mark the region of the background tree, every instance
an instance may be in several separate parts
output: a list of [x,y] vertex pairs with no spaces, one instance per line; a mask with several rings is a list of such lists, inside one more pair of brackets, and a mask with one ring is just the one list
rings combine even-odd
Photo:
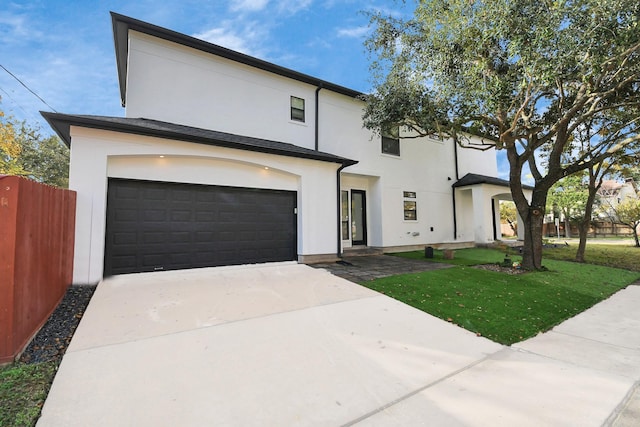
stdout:
[[11,118],[6,118],[0,110],[0,174],[23,176],[39,182],[64,188],[68,187],[69,151],[57,136],[42,137],[39,133],[39,128],[30,126],[24,121],[16,121]]
[[[639,144],[637,140],[621,150],[615,151],[607,158],[600,162],[590,165],[586,170],[586,181],[587,197],[582,217],[578,219],[579,243],[575,258],[577,262],[584,262],[588,233],[594,214],[594,205],[597,199],[598,192],[606,178],[612,179],[632,177],[639,161]],[[595,120],[585,123],[575,131],[574,136],[577,142],[573,144],[572,149],[576,149],[581,153],[589,153],[592,146],[591,141],[599,138],[603,135],[608,135],[608,128],[602,127]],[[625,124],[615,122],[618,116],[617,111],[613,110],[608,116],[607,122],[611,128],[614,122],[617,128]],[[594,131],[599,132],[594,135]]]
[[597,194],[605,178],[611,170],[614,163],[610,160],[597,163],[590,166],[586,171],[587,178],[586,182],[587,196],[582,218],[578,220],[579,240],[578,248],[576,252],[576,262],[585,262],[585,256],[588,233],[589,228],[592,222],[594,205],[596,201]]
[[501,221],[508,223],[512,230],[517,236],[517,211],[513,202],[509,201],[501,201],[499,207]]
[[20,145],[16,137],[16,133],[12,121],[6,118],[1,110],[0,113],[0,174],[13,175],[21,175],[25,173],[18,161],[22,150]]
[[632,229],[636,247],[640,247],[640,242],[638,234],[638,228],[640,225],[640,199],[627,198],[616,206],[612,208],[619,223],[626,225]]
[[572,233],[570,233],[571,223],[584,216],[588,194],[587,188],[584,182],[582,173],[566,177],[555,183],[550,189],[547,202],[549,207],[558,211],[561,215],[565,223],[565,237],[570,238]]
[[[374,130],[390,124],[405,126],[404,137],[424,136],[436,132],[446,135],[462,146],[470,146],[464,132],[479,135],[507,154],[511,194],[524,224],[523,268],[537,269],[542,267],[542,227],[548,191],[558,180],[595,165],[639,139],[640,104],[640,4],[635,0],[587,0],[565,1],[515,0],[431,0],[419,2],[411,19],[400,19],[380,14],[372,16],[374,31],[366,45],[376,58],[371,67],[375,89],[366,99],[365,126]],[[591,126],[588,150],[580,150],[573,134],[587,123]],[[530,201],[524,196],[522,177],[528,167],[535,181]]]

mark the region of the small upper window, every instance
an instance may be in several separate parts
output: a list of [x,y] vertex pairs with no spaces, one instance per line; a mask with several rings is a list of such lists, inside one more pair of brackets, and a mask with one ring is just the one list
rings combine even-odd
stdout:
[[382,153],[391,155],[400,156],[399,126],[385,126],[382,130]]
[[297,97],[291,96],[291,119],[296,121],[305,122],[305,100]]

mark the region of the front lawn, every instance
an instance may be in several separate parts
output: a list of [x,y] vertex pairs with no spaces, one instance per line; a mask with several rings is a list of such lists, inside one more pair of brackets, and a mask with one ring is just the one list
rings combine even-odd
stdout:
[[[447,262],[457,264],[454,268],[394,276],[361,283],[366,286],[435,316],[451,322],[499,343],[510,345],[536,335],[583,311],[640,278],[640,273],[607,267],[546,259],[543,264],[550,270],[545,272],[530,272],[515,275],[471,267],[475,265],[500,262],[504,257],[504,252],[488,249],[464,249],[455,251],[455,259]],[[411,258],[424,259],[424,252],[412,252],[396,255]],[[442,262],[441,253],[437,250],[433,260]],[[519,256],[512,256],[513,261],[519,260]]]
[[[586,262],[593,264],[622,268],[635,271],[640,271],[640,248],[628,245],[598,244],[594,244],[587,242],[585,253]],[[543,252],[543,259],[554,259],[574,261],[578,243],[572,244],[570,246],[560,245],[556,248],[546,248]]]

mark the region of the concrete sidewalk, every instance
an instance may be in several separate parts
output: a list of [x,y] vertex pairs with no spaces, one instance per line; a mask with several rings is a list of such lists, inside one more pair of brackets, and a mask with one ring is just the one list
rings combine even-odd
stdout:
[[627,419],[616,420],[619,426],[632,419],[638,397],[635,386],[640,378],[640,286],[632,286],[549,332],[509,348],[501,346],[370,290],[315,268],[290,263],[116,276],[100,283],[61,365],[37,426],[327,426],[349,425],[368,426],[514,426],[597,426],[614,422],[621,411]]

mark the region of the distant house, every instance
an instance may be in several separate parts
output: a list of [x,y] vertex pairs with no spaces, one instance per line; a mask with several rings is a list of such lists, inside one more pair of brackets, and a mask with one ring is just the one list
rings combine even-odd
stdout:
[[463,149],[437,138],[398,140],[398,128],[381,137],[362,127],[362,93],[176,32],[112,12],[116,58],[122,104],[126,107],[125,117],[113,117],[42,113],[49,123],[71,149],[70,188],[77,191],[77,220],[75,244],[74,283],[94,283],[111,274],[291,260],[305,263],[332,260],[357,248],[377,248],[385,252],[408,250],[439,244],[485,244],[500,237],[498,199],[511,199],[506,181],[498,179],[494,149],[486,151]]
[[597,193],[600,209],[599,216],[603,218],[615,218],[615,208],[627,198],[638,199],[640,195],[636,192],[635,181],[631,178],[627,178],[623,183],[615,180],[606,180],[602,182],[602,184]]

